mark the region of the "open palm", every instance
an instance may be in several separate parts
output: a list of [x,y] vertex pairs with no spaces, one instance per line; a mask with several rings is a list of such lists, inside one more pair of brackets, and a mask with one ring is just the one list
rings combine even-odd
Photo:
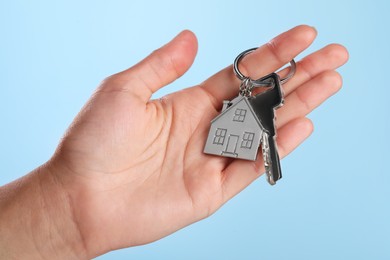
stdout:
[[[51,162],[58,169],[56,176],[69,196],[74,219],[88,253],[91,257],[113,249],[151,242],[212,214],[224,203],[260,176],[264,170],[260,155],[256,162],[237,160],[203,154],[203,150],[211,119],[218,114],[224,99],[230,99],[237,95],[239,82],[234,75],[232,68],[228,67],[197,86],[174,93],[157,100],[150,100],[153,93],[182,75],[191,65],[196,55],[197,45],[195,36],[190,31],[184,31],[173,40],[133,67],[104,80],[68,130]],[[298,63],[296,75],[283,86],[285,94],[285,105],[277,111],[278,143],[280,155],[284,157],[309,136],[312,130],[312,123],[304,116],[341,88],[341,77],[334,70],[346,62],[348,54],[343,46],[332,44],[306,57]],[[309,46],[316,36],[315,30],[307,26],[299,26],[279,36],[243,59],[241,71],[253,78],[261,77],[281,67]]]

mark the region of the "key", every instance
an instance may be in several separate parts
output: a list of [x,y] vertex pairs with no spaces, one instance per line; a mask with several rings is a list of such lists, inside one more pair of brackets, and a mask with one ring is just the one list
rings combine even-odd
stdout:
[[275,116],[275,110],[283,105],[284,100],[279,76],[275,73],[272,73],[261,79],[263,82],[269,82],[272,86],[271,88],[255,96],[249,100],[253,108],[263,127],[262,137],[261,140],[262,150],[265,168],[268,181],[273,186],[278,180],[282,178],[280,163],[276,141]]

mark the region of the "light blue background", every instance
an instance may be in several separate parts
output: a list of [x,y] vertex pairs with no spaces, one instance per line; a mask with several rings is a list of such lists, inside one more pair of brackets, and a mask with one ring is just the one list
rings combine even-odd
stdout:
[[194,65],[186,75],[159,93],[161,95],[198,83],[230,63],[243,50],[264,43],[279,33],[296,25],[305,23],[316,27],[319,32],[318,38],[306,54],[332,42],[342,43],[350,50],[350,62],[338,71],[344,76],[344,89],[309,116],[315,122],[315,131],[312,137],[282,162],[284,177],[275,187],[270,187],[262,177],[209,218],[194,224],[160,241],[144,246],[120,250],[102,256],[97,259],[352,259],[390,259],[390,208],[389,135],[390,128],[389,81],[389,44],[390,6],[387,1],[194,1],[2,1],[0,7],[0,163],[1,167],[0,184],[5,184],[23,175],[48,160],[65,130],[96,86],[104,77],[130,66],[169,40],[180,31],[187,28],[193,30],[199,38],[199,52]]

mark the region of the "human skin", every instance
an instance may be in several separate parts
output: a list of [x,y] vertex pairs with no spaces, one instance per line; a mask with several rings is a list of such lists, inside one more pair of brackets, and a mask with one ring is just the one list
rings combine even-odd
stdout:
[[[131,68],[106,78],[100,85],[77,116],[65,134],[52,158],[46,163],[22,178],[0,188],[0,259],[88,259],[116,249],[149,243],[164,237],[186,226],[209,216],[229,200],[265,172],[261,155],[255,162],[205,155],[203,151],[211,120],[218,114],[225,99],[231,99],[237,95],[240,82],[235,76],[230,66],[217,73],[199,85],[170,94],[160,99],[151,100],[152,94],[184,74],[193,63],[197,50],[197,39],[191,31],[184,31],[171,41]],[[286,156],[307,138],[313,130],[313,124],[305,116],[339,90],[342,84],[341,76],[334,70],[348,61],[348,53],[342,45],[331,44],[298,61],[296,75],[283,86],[285,97],[285,105],[276,111],[278,132],[277,141],[281,158]],[[252,78],[258,78],[274,71],[290,61],[309,46],[318,34],[311,26],[301,25],[283,33],[244,58],[240,64],[240,71]]]

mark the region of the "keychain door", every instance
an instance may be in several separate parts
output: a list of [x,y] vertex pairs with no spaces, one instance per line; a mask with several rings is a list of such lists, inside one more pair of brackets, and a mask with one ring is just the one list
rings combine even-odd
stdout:
[[236,150],[239,138],[239,136],[235,135],[230,135],[228,139],[228,140],[224,154],[234,155],[232,156],[237,157],[237,155]]

